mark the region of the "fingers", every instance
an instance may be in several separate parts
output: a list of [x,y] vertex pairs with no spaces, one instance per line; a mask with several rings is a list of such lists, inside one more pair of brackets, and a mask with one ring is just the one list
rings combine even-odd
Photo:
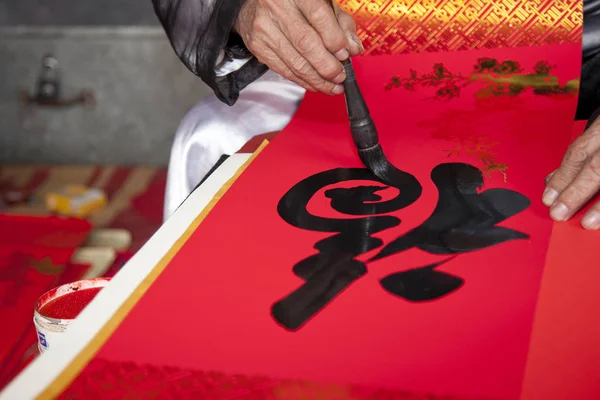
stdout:
[[316,89],[310,84],[301,78],[296,75],[287,65],[274,51],[269,48],[265,48],[262,53],[264,55],[260,57],[259,60],[262,63],[268,65],[271,70],[291,81],[306,89],[310,91],[316,91]]
[[[596,194],[600,188],[600,153],[591,157],[589,161],[583,167],[570,184],[560,192],[558,197],[551,207],[550,212],[551,217],[557,221],[566,221]],[[560,170],[554,174],[551,180],[551,185]]]
[[588,210],[582,219],[581,223],[584,228],[592,230],[596,230],[600,228],[600,202],[597,202]]
[[337,84],[323,79],[307,60],[298,53],[280,30],[274,25],[270,25],[266,30],[263,40],[267,47],[260,52],[259,61],[269,65],[272,70],[292,81],[309,90],[332,94],[339,94],[343,92],[343,86]]
[[328,94],[339,94],[343,92],[342,84],[347,76],[340,60],[346,60],[350,55],[362,52],[362,48],[356,38],[356,29],[353,19],[338,8],[333,8],[329,0],[247,0],[241,10],[236,23],[236,28],[250,51],[262,62],[278,73],[310,90],[315,90]]
[[546,176],[545,180],[545,184],[548,185],[549,182],[552,177],[556,171],[556,170],[552,172]]
[[311,63],[309,58],[306,58],[297,51],[291,43],[287,41],[282,32],[273,33],[275,47],[273,49],[280,57],[286,65],[296,77],[306,82],[312,87],[317,90],[324,93],[337,95],[343,93],[343,87],[341,84],[345,78],[345,71],[340,63],[328,53],[326,54],[331,58],[330,65],[316,63],[321,67],[321,72]]
[[[340,26],[337,19],[335,11],[329,0],[297,0],[296,3],[300,11],[304,17],[320,37],[323,46],[340,61],[344,61],[349,57],[349,53],[347,49],[349,45],[347,36]],[[298,50],[302,53],[302,49]]]
[[[301,56],[296,59],[290,59],[288,63],[298,63],[299,76],[311,83],[316,89],[326,93],[331,92],[324,87],[329,85],[324,84],[326,81],[340,84],[346,79],[345,71],[340,61],[325,47],[321,38],[315,29],[312,28],[302,15],[298,13],[297,17],[289,24],[280,26],[280,30],[284,33],[287,42],[291,43],[295,52]],[[313,69],[320,78],[318,80],[313,73]],[[287,48],[284,44],[280,50]],[[287,56],[282,55],[283,60]]]
[[549,206],[552,205],[558,196],[575,178],[586,164],[590,155],[596,150],[592,145],[593,136],[584,134],[577,139],[568,149],[559,168],[555,172],[549,181],[548,186],[543,199],[545,205]]
[[348,40],[348,44],[350,53],[353,56],[361,54],[364,52],[364,48],[356,32],[356,24],[354,20],[350,15],[346,13],[336,4],[334,6],[336,13],[338,22],[340,26],[344,32]]
[[306,82],[315,89],[324,93],[337,95],[343,93],[343,87],[341,84],[345,78],[345,72],[342,67],[343,76],[340,78],[340,72],[336,71],[336,78],[332,81],[323,78],[310,63],[310,62],[299,54],[293,46],[282,37],[280,44],[277,49],[283,61],[286,65],[296,77]]
[[[550,208],[550,216],[557,221],[567,221],[600,190],[600,126],[592,126],[570,146],[559,168],[546,178],[547,187],[544,192],[542,202]],[[582,218],[582,225],[589,229],[598,229],[600,225],[600,206],[596,205]]]
[[588,156],[587,149],[588,143],[584,138],[580,137],[570,146],[565,155],[559,168],[553,173],[548,182],[542,200],[545,205],[549,207],[553,205],[561,192],[572,182],[579,173],[585,164]]
[[[343,92],[343,86],[323,79],[307,60],[297,52],[287,38],[271,20],[266,18],[258,18],[253,21],[252,26],[247,28],[241,24],[241,34],[247,47],[257,58],[261,62],[277,73],[311,91],[319,91],[330,94],[339,94]],[[330,53],[334,63],[339,63]],[[339,68],[343,71],[341,64]]]

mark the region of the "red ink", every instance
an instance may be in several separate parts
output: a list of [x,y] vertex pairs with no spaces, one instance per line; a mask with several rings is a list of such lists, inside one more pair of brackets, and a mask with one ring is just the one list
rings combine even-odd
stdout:
[[92,300],[103,287],[97,287],[95,288],[82,289],[72,292],[71,292],[56,298],[41,307],[39,313],[46,317],[58,319],[74,319]]

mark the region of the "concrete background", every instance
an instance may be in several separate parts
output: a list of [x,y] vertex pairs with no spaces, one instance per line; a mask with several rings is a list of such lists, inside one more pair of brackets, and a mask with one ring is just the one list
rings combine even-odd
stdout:
[[[0,149],[0,163],[83,164],[166,165],[175,131],[181,119],[189,109],[212,91],[184,67],[176,57],[154,14],[150,0],[0,0]],[[61,64],[63,97],[69,97],[84,89],[90,89],[95,93],[97,105],[89,110],[80,106],[61,109],[21,105],[17,94],[21,88],[33,92],[42,56],[48,52],[52,53]]]
[[154,14],[151,0],[1,0],[0,5],[0,25],[32,25],[79,26],[100,25],[104,26],[143,25],[158,25],[159,23]]

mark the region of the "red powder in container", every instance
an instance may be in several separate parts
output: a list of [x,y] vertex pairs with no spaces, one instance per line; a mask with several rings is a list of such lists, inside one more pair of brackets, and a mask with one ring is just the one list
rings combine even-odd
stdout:
[[39,314],[40,314],[46,317],[57,319],[74,319],[92,300],[103,287],[97,287],[95,288],[82,289],[65,294],[50,301],[39,309]]

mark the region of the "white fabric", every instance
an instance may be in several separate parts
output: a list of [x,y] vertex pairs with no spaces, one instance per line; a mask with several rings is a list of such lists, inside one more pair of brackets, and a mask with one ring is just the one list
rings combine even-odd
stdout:
[[204,100],[187,113],[181,122],[176,133],[169,163],[164,209],[165,221],[192,191],[223,154],[233,154],[255,135],[281,130],[286,126],[296,110],[306,90],[269,70],[262,78],[254,82],[241,92],[239,99],[233,107],[228,106],[212,96]]
[[215,70],[216,76],[221,77],[229,74],[239,69],[249,61],[253,58],[249,57],[242,59],[236,59],[224,61],[225,57],[225,51],[221,50],[218,57],[216,64]]

